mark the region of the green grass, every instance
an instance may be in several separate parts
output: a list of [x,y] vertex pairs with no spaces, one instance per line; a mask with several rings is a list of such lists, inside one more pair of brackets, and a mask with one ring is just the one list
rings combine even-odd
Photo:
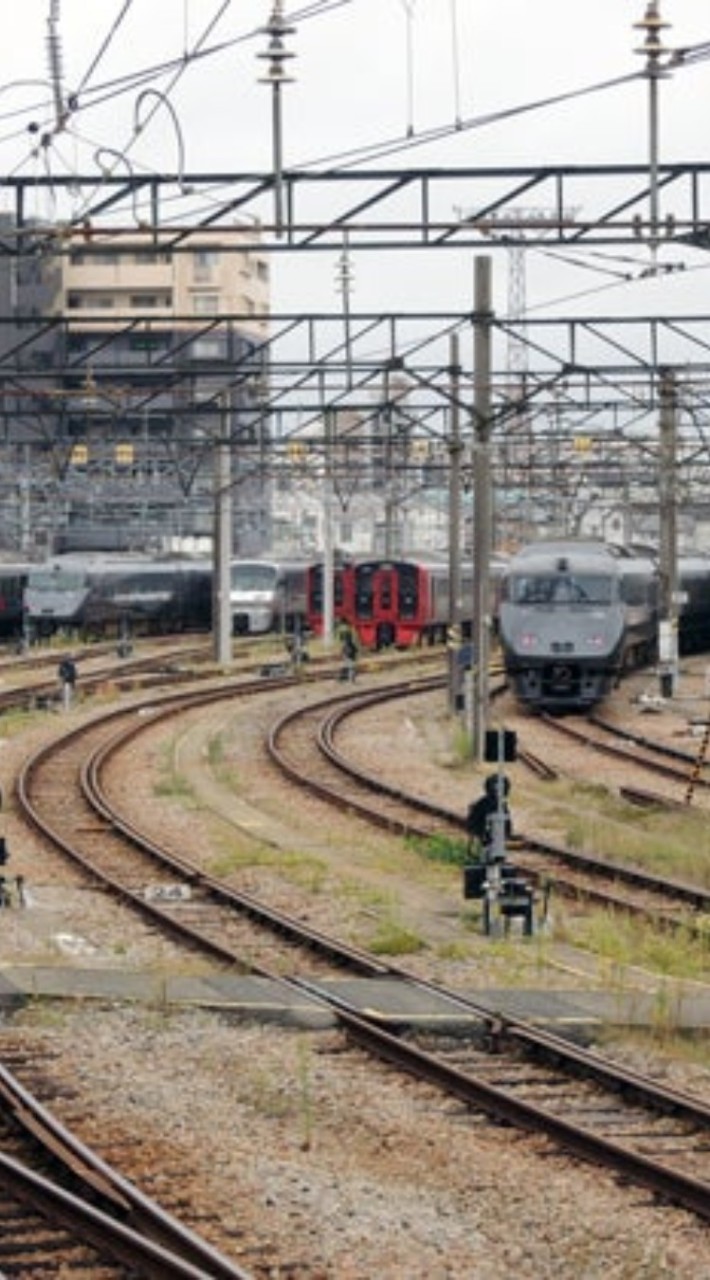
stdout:
[[[538,785],[521,778],[520,788],[526,808],[526,829],[557,830],[559,841],[576,850],[593,853],[628,866],[639,867],[663,877],[685,881],[710,889],[710,824],[707,820],[707,812],[689,808],[672,809],[638,807],[598,784],[559,782]],[[516,822],[515,803],[517,790],[513,789],[513,821]]]
[[398,922],[391,919],[384,919],[377,923],[374,931],[364,944],[369,951],[376,955],[398,956],[415,954],[426,949],[427,945],[422,937]]
[[157,781],[154,787],[154,794],[159,797],[164,798],[172,798],[189,799],[194,795],[191,787],[187,780],[172,772],[169,776],[164,776]]
[[174,798],[184,800],[194,799],[194,791],[187,779],[176,767],[173,744],[165,744],[162,750],[159,773],[153,789],[156,796],[163,798]]
[[308,853],[293,853],[252,842],[236,843],[230,841],[219,854],[211,858],[208,865],[208,872],[216,877],[226,879],[240,870],[259,867],[275,870],[292,883],[315,895],[324,891],[328,875],[327,865],[320,859]]
[[413,840],[408,842],[410,848],[421,857],[428,861],[462,867],[471,860],[467,841],[443,836],[435,836],[425,841],[421,840]]
[[710,981],[710,955],[706,943],[696,940],[688,930],[661,930],[638,918],[613,912],[595,911],[581,917],[566,916],[563,910],[557,912],[556,939],[588,950],[617,970],[635,966],[669,978],[702,981]]

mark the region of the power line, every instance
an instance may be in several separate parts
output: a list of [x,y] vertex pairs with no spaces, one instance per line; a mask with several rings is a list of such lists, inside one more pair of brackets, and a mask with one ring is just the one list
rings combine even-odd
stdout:
[[133,4],[133,0],[124,0],[123,7],[114,20],[107,34],[81,80],[74,91],[74,96],[79,95],[86,86],[93,75],[98,65],[109,49],[123,21]]

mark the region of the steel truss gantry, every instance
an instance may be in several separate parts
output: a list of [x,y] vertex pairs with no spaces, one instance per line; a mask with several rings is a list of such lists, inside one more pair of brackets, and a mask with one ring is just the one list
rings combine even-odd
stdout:
[[[617,457],[619,443],[633,438],[634,451],[655,447],[660,388],[665,369],[675,370],[682,437],[685,413],[688,458],[706,468],[705,430],[710,418],[710,318],[705,314],[541,317],[430,310],[391,313],[354,311],[343,309],[222,315],[208,319],[170,314],[175,339],[168,348],[115,358],[121,335],[166,327],[150,313],[93,333],[79,350],[71,338],[82,331],[82,316],[0,315],[0,442],[7,447],[53,458],[53,474],[65,476],[78,433],[93,431],[118,445],[142,423],[148,448],[189,487],[228,421],[229,440],[254,470],[294,465],[292,443],[325,454],[328,423],[336,422],[336,469],[354,465],[346,446],[374,448],[393,436],[407,440],[397,465],[418,470],[410,458],[418,443],[439,451],[433,463],[444,471],[453,415],[472,441],[476,431],[474,331],[486,324],[491,336],[491,442],[500,448],[503,467],[542,473],[574,437],[603,440],[607,456]],[[574,166],[286,171],[280,176],[280,217],[275,218],[272,174],[97,174],[4,178],[6,214],[0,227],[0,254],[11,261],[71,252],[80,242],[83,254],[117,252],[139,232],[172,253],[189,252],[238,225],[247,233],[230,248],[243,253],[253,229],[259,252],[295,256],[322,251],[453,251],[485,255],[511,246],[577,249],[616,245],[649,249],[649,275],[677,269],[673,259],[710,246],[710,164],[658,164],[651,220],[648,166]],[[258,333],[261,321],[268,322],[268,336],[254,338],[236,359],[195,361],[189,341],[230,331]],[[515,377],[505,361],[512,340],[525,352],[524,372]],[[451,340],[456,336],[460,367],[451,368]],[[40,215],[44,196],[53,209],[51,222]],[[520,220],[521,199],[529,214]]]
[[[48,247],[61,252],[63,233],[82,228],[89,243],[98,239],[102,248],[138,227],[172,232],[171,251],[188,250],[195,235],[217,234],[237,219],[260,228],[260,249],[266,252],[340,250],[346,235],[350,250],[467,249],[481,251],[523,242],[527,248],[556,245],[569,248],[657,241],[710,245],[710,163],[659,161],[651,183],[648,165],[546,165],[505,167],[355,168],[285,170],[279,177],[279,212],[275,216],[275,180],[273,174],[216,172],[150,175],[129,172],[98,174],[7,176],[0,183],[18,233],[8,233],[0,239],[0,252],[19,255],[26,251],[25,231],[36,245],[38,210],[44,196],[51,198],[59,228],[45,228]],[[514,209],[522,202],[541,207],[522,224]]]

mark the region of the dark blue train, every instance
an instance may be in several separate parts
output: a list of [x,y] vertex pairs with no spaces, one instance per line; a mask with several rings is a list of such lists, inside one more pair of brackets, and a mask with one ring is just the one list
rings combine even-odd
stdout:
[[19,637],[23,633],[24,611],[24,595],[30,569],[30,563],[0,563],[0,637],[5,638]]
[[134,633],[168,633],[180,631],[209,630],[212,616],[212,572],[210,562],[187,559],[152,559],[148,556],[67,554],[33,567],[28,575],[24,598],[27,627],[33,635],[49,635],[59,630],[71,630],[86,636],[107,636]]

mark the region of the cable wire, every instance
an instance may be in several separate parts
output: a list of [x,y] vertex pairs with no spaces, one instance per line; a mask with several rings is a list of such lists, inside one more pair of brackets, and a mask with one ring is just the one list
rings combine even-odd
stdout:
[[77,86],[73,96],[78,96],[88,84],[98,65],[105,55],[117,34],[122,23],[133,4],[133,0],[124,0],[123,6],[120,12],[114,20],[107,34],[92,61]]

